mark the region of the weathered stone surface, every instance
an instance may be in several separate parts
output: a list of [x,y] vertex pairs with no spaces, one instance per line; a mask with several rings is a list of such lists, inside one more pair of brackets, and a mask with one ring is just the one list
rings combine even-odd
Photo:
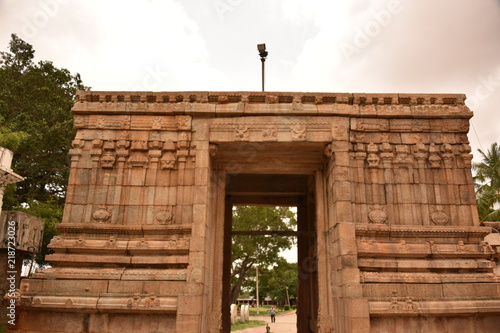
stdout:
[[61,234],[51,241],[53,267],[36,273],[21,293],[17,332],[227,332],[231,321],[228,287],[230,221],[227,216],[232,204],[296,205],[299,212],[299,289],[298,332],[397,332],[494,331],[500,323],[500,280],[495,263],[499,257],[500,241],[488,235],[492,229],[479,225],[470,166],[472,157],[467,135],[472,112],[464,105],[464,94],[375,94],[260,92],[85,92],[80,92],[73,108],[77,132],[71,154],[71,170]]

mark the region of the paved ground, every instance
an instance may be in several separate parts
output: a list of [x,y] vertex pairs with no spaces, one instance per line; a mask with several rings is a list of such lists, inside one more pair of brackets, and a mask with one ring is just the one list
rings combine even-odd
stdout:
[[[262,320],[268,323],[272,333],[292,333],[296,332],[296,315],[295,311],[292,311],[281,314],[276,314],[276,323],[270,323],[270,315],[264,316],[251,316],[250,319],[253,320]],[[251,328],[243,330],[237,331],[235,332],[242,333],[266,333],[266,329],[264,325],[259,327]]]

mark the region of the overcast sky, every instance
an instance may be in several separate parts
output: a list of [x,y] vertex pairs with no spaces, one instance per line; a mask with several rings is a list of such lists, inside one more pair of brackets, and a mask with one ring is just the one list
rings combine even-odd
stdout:
[[465,93],[469,97],[467,103],[475,113],[469,135],[475,156],[477,148],[488,149],[492,142],[500,142],[498,109],[500,104],[500,0],[338,1],[304,0],[185,0],[139,0],[135,1],[115,0],[0,0],[0,50],[7,50],[10,34],[14,33],[34,46],[37,60],[52,60],[56,66],[80,73],[85,84],[95,90],[128,90],[177,91],[182,90],[225,91],[260,91],[260,61],[256,47],[257,43],[266,43],[269,54],[266,64],[266,91],[344,92],[440,92]]

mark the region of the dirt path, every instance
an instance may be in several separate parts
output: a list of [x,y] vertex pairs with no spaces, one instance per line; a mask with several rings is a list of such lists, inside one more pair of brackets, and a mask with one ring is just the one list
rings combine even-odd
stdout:
[[[249,318],[252,320],[260,320],[264,321],[268,324],[271,329],[272,333],[296,333],[296,320],[297,320],[295,311],[291,311],[281,314],[276,314],[276,323],[270,323],[270,315],[264,316],[253,316]],[[242,333],[266,333],[266,329],[264,325],[259,327],[252,328],[241,330],[235,332]]]

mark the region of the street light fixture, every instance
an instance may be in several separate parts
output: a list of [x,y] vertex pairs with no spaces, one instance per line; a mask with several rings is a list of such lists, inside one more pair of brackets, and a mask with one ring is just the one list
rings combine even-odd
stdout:
[[265,65],[265,61],[268,54],[268,53],[266,50],[266,45],[264,44],[258,44],[257,47],[261,59],[262,67],[262,91],[266,90],[265,89],[264,82],[265,82],[264,80],[265,74],[264,76]]

